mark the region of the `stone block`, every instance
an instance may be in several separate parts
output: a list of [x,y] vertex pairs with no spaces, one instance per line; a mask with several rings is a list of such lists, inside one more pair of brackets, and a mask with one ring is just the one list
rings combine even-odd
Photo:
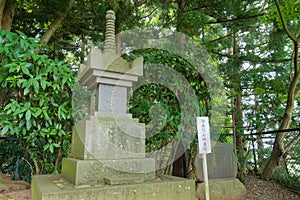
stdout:
[[143,76],[143,57],[136,58],[133,62],[128,62],[119,55],[117,54],[104,54],[98,49],[92,48],[88,58],[87,65],[81,65],[79,70],[78,77],[79,80],[82,85],[87,86],[87,90],[95,90],[98,84],[102,84],[117,85],[127,87],[132,87],[132,82],[137,81],[138,76]]
[[32,200],[113,200],[133,200],[131,199],[140,200],[195,200],[195,182],[192,180],[175,177],[164,176],[159,179],[142,183],[119,185],[105,185],[107,184],[92,186],[87,185],[83,186],[75,186],[69,183],[59,175],[41,175],[37,176],[33,176],[32,179],[31,196]]
[[[213,146],[212,153],[206,155],[208,172],[208,177],[209,179],[230,178],[236,178],[237,176],[237,159],[235,154],[234,153],[232,145],[224,143],[217,143]],[[197,172],[199,176],[199,181],[204,181],[202,166],[202,160],[203,159],[198,156],[195,160],[195,164]]]
[[97,98],[98,106],[98,111],[101,112],[107,112],[122,113],[126,113],[127,111],[127,88],[125,87],[116,86],[108,85],[99,85],[98,88]]
[[[238,179],[234,178],[232,179],[219,179],[209,180],[210,199],[215,200],[238,200],[242,198],[246,195],[247,192],[245,187]],[[196,197],[197,195],[198,200],[205,200],[205,188],[204,183],[198,183],[197,186]]]
[[101,115],[96,113],[94,116],[91,116],[80,121],[74,125],[72,137],[72,148],[71,157],[79,159],[108,159],[145,158],[145,124],[139,123],[137,119],[132,119],[130,115],[118,113],[114,115],[113,113],[109,115],[101,113]]
[[84,184],[95,185],[100,183],[104,183],[104,177],[122,176],[136,176],[141,175],[146,180],[153,180],[155,177],[155,161],[153,158],[131,159],[106,160],[81,160],[70,158],[64,158],[62,165],[62,176],[75,185],[86,185]]
[[135,175],[127,176],[122,175],[120,176],[104,177],[104,183],[105,183],[109,185],[115,185],[130,184],[143,183],[144,181],[144,176],[139,176]]

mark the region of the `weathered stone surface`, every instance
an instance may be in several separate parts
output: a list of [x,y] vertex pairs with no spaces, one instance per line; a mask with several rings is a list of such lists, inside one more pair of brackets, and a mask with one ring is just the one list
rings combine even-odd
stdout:
[[128,159],[106,160],[82,160],[70,158],[64,158],[62,165],[62,176],[75,185],[83,185],[87,184],[94,185],[101,183],[104,183],[104,177],[123,175],[131,175],[135,176],[138,175],[142,175],[145,180],[153,180],[155,177],[155,161],[153,158],[133,159]]
[[[219,179],[209,180],[210,199],[215,200],[238,200],[245,196],[247,192],[245,187],[238,179],[234,178],[235,179]],[[204,183],[198,183],[197,186],[196,197],[197,195],[198,200],[205,200],[205,196]]]
[[114,11],[110,10],[108,10],[106,16],[106,24],[105,39],[105,43],[104,52],[113,53],[117,52],[116,51],[115,38],[115,21],[116,17]]
[[9,198],[0,193],[0,200],[11,200]]
[[129,176],[128,175],[126,176],[122,175],[120,176],[104,177],[104,183],[111,185],[115,185],[130,184],[142,183],[146,180],[144,180],[144,176],[133,175]]
[[161,180],[156,180],[138,184],[118,185],[104,185],[91,186],[87,185],[78,187],[71,185],[59,175],[41,175],[32,177],[32,183],[31,194],[32,200],[113,200],[133,200],[131,199],[140,200],[195,200],[195,182],[191,180],[167,176],[161,177]]
[[114,115],[113,114],[97,113],[88,119],[84,119],[77,123],[73,130],[72,139],[72,157],[79,159],[110,159],[141,158],[145,158],[145,125],[140,123],[136,120],[131,118],[131,115],[118,113]]
[[81,65],[80,68],[78,77],[81,84],[87,87],[88,90],[95,90],[98,84],[102,84],[117,85],[127,87],[132,87],[132,82],[137,81],[138,76],[143,76],[143,57],[136,58],[131,64],[117,54],[103,54],[100,50],[93,47],[90,53],[88,58],[87,65]]
[[[209,179],[230,178],[236,178],[237,174],[237,159],[235,154],[234,154],[232,145],[224,143],[217,143],[215,144],[217,145],[213,146],[212,153],[206,155],[208,172],[208,177]],[[202,160],[203,159],[198,156],[195,161],[195,165],[199,176],[200,181],[204,181],[202,166]]]
[[98,95],[97,93],[98,99],[98,111],[101,112],[105,112],[122,113],[126,113],[127,111],[127,88],[125,87],[116,86],[108,85],[99,85],[98,88]]

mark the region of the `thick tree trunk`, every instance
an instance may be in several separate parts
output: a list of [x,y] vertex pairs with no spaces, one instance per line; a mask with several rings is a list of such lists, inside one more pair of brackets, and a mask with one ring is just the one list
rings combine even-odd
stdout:
[[0,9],[1,15],[0,13],[1,21],[1,30],[3,30],[10,31],[12,26],[13,19],[16,6],[16,2],[14,1],[10,1],[0,0]]
[[[278,166],[280,160],[283,154],[284,150],[284,146],[283,141],[286,134],[285,132],[281,133],[278,133],[276,136],[272,152],[270,158],[265,167],[262,174],[263,179],[268,180],[272,179],[273,172],[276,166]],[[298,71],[294,76],[288,92],[288,98],[284,116],[281,124],[279,130],[283,130],[289,128],[290,123],[294,106],[294,103],[296,95],[295,91],[296,89],[297,83],[299,79],[300,74],[298,68]]]
[[55,19],[43,35],[40,40],[40,44],[42,45],[46,45],[49,41],[51,37],[52,37],[54,33],[57,29],[62,23],[64,19],[73,6],[75,2],[75,0],[70,0],[67,9],[66,8],[65,12],[61,13],[60,14],[57,19]]
[[[297,95],[299,91],[298,88],[297,88],[300,76],[300,71],[298,58],[299,56],[299,44],[300,36],[296,37],[293,37],[287,28],[287,27],[284,21],[282,13],[280,9],[279,3],[277,0],[276,3],[279,13],[281,17],[282,23],[287,34],[293,41],[294,43],[293,67],[294,67],[293,76],[289,89],[288,93],[288,97],[286,106],[285,111],[282,122],[279,128],[279,130],[281,130],[289,128],[290,122],[292,117],[292,113],[294,108],[294,102]],[[282,132],[284,133],[278,133],[276,136],[272,152],[270,158],[263,171],[262,175],[263,179],[268,180],[272,179],[273,172],[276,166],[278,166],[280,160],[283,155],[284,149],[284,140],[286,133],[287,132]]]
[[5,6],[6,0],[0,0],[0,30],[2,30],[2,18]]

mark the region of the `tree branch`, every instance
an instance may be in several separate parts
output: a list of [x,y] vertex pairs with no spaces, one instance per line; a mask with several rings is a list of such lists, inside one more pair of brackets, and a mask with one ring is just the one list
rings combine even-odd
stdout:
[[236,30],[236,31],[228,33],[227,35],[223,36],[213,40],[205,42],[204,44],[207,43],[213,43],[219,41],[217,40],[221,40],[234,34],[240,31],[241,30]]
[[281,22],[283,26],[284,30],[288,36],[292,41],[297,42],[297,38],[290,32],[285,21],[280,5],[279,1],[278,0],[274,0],[275,2],[275,4],[277,8],[278,13],[280,17]]
[[234,59],[246,61],[257,63],[257,62],[264,63],[274,63],[287,62],[291,60],[289,59],[284,59],[280,60],[274,59],[254,59],[246,57],[241,56],[237,57],[232,55],[226,54],[224,54],[214,51],[211,52],[213,53],[220,56],[226,57],[230,59]]
[[140,19],[139,17],[139,20],[149,17],[159,8],[157,7],[155,8],[151,11],[150,12],[150,13],[146,15],[141,17]]
[[46,32],[45,32],[41,38],[39,43],[42,45],[46,45],[49,41],[51,37],[52,37],[54,33],[61,24],[63,21],[65,17],[73,6],[75,2],[75,0],[70,0],[67,9],[66,8],[65,12],[61,13],[58,18],[54,20],[54,21],[49,27]]
[[262,16],[266,14],[267,13],[262,13],[258,14],[249,16],[242,16],[230,19],[227,19],[223,20],[217,19],[217,21],[212,22],[208,22],[205,24],[211,24],[226,23],[235,21],[242,20],[256,18],[260,16]]

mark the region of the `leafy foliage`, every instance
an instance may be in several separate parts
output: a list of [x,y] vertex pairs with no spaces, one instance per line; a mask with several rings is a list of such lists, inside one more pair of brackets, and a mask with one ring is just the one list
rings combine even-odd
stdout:
[[[183,134],[186,136],[195,137],[196,129],[195,118],[197,114],[196,110],[200,107],[200,115],[206,115],[208,111],[206,109],[205,105],[208,99],[207,92],[204,81],[200,74],[196,73],[191,65],[185,60],[179,56],[163,50],[151,49],[145,49],[143,50],[134,51],[130,56],[131,59],[142,55],[144,57],[145,67],[144,71],[150,73],[145,76],[152,80],[160,80],[164,85],[153,82],[147,82],[142,84],[142,86],[136,89],[130,100],[130,112],[142,122],[146,124],[148,134],[151,133],[150,137],[148,137],[146,141],[148,149],[146,150],[149,152],[160,148],[167,144],[175,137],[179,137],[179,139],[184,139]],[[192,87],[198,99],[195,105],[191,104],[185,105],[181,103],[180,104],[182,95],[187,91],[189,87]],[[170,71],[165,71],[166,66],[174,69],[188,81],[189,85],[185,85],[180,78],[173,77]],[[159,75],[156,73],[151,73],[151,63],[154,63],[159,66],[154,70],[159,71]],[[189,96],[184,96],[184,100],[190,102],[192,101]],[[181,117],[188,114],[189,118]],[[170,84],[171,88],[166,87]]]
[[[6,92],[5,99],[1,105],[0,116],[2,123],[2,128],[1,135],[17,137],[20,141],[21,148],[33,158],[38,160],[35,164],[40,161],[44,165],[53,166],[47,169],[49,173],[55,169],[55,157],[46,159],[48,154],[60,151],[69,138],[72,124],[72,116],[71,89],[74,83],[74,75],[68,64],[61,61],[51,59],[46,55],[37,53],[41,48],[35,39],[26,37],[22,32],[14,33],[0,31],[0,51],[1,59],[0,78],[1,90]],[[32,150],[36,148],[40,148],[41,152]],[[36,169],[37,173],[40,170]],[[52,165],[48,164],[52,162]]]

